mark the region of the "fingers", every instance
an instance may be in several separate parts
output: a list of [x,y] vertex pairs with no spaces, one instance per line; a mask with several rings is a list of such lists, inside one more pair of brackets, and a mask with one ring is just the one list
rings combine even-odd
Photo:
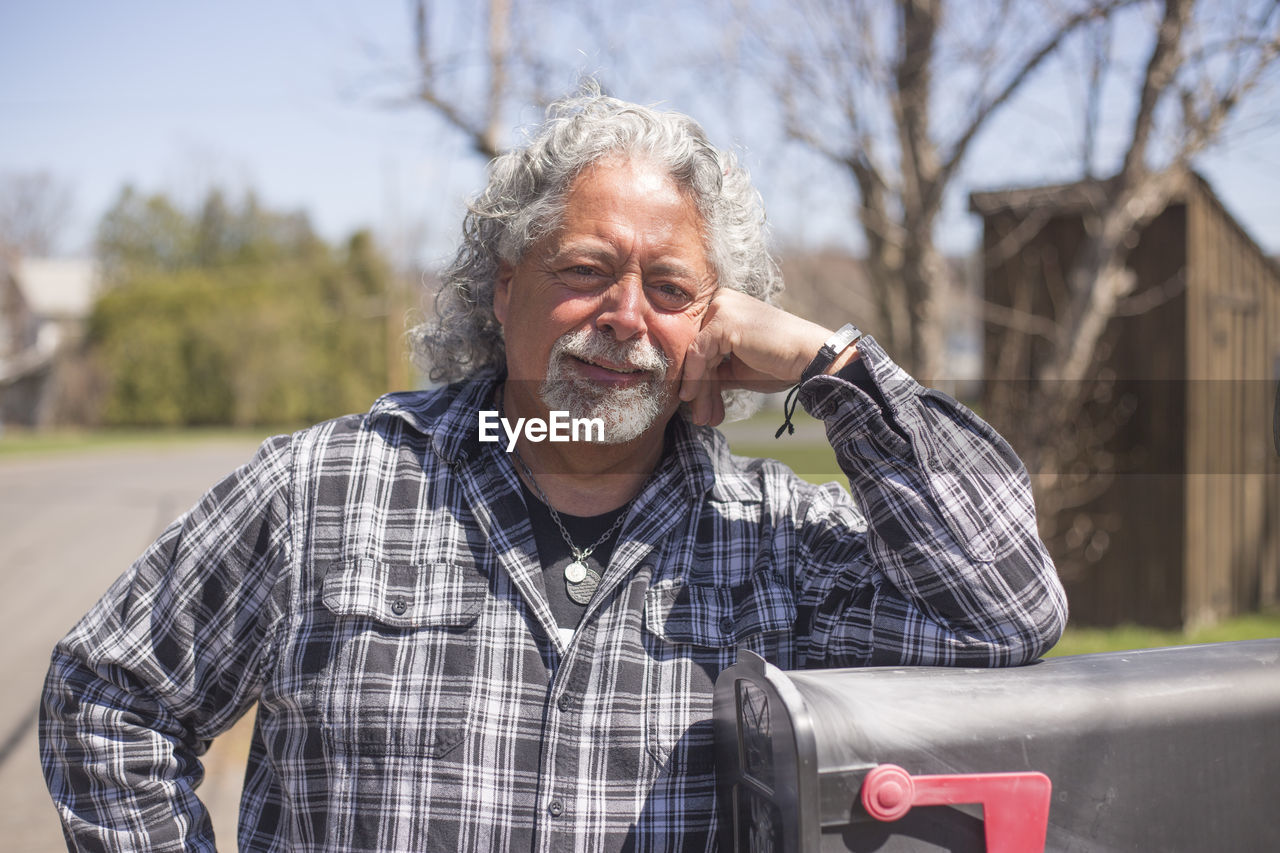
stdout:
[[708,396],[707,400],[709,407],[706,411],[706,419],[702,421],[695,421],[695,423],[702,423],[706,425],[714,427],[723,422],[725,415],[725,410],[723,402],[723,397],[718,388]]
[[691,344],[686,354],[683,374],[679,391],[680,399],[688,404],[691,418],[696,424],[710,424],[717,408],[723,409],[720,399],[720,385],[715,372],[723,358],[720,346],[712,329],[710,333],[705,328]]
[[680,394],[682,400],[690,401],[697,395],[699,385],[711,378],[712,370],[724,360],[725,354],[717,333],[717,327],[713,324],[708,324],[695,337],[686,350]]
[[735,386],[734,353],[736,330],[722,311],[722,303],[714,299],[701,329],[687,348],[679,394],[681,399],[688,404],[690,415],[694,423],[715,426],[724,420],[723,391]]
[[724,410],[721,391],[740,389],[766,392],[783,390],[798,379],[803,368],[814,356],[830,332],[822,327],[736,291],[721,288],[713,298],[703,319],[702,327],[689,344],[685,356],[679,392],[680,399],[689,405],[690,414],[695,423],[716,425],[723,420]]
[[722,392],[726,389],[713,371],[691,386],[689,396],[685,398],[686,389],[682,387],[682,398],[687,403],[690,417],[695,424],[715,426],[723,421],[725,412]]
[[690,402],[706,391],[704,386],[712,379],[715,369],[732,354],[732,341],[725,335],[726,329],[721,314],[719,296],[712,300],[703,319],[702,327],[689,344],[685,354],[680,395],[682,400]]
[[780,390],[797,381],[802,371],[831,333],[829,329],[737,291],[721,289],[713,299],[702,332],[694,342],[710,354],[709,344],[713,339],[721,356],[732,356],[732,374],[721,376],[730,386],[759,390]]

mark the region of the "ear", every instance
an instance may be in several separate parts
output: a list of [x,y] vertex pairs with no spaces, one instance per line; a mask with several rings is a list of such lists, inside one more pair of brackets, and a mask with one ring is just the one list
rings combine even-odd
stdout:
[[509,304],[512,279],[515,273],[515,268],[503,260],[499,265],[493,296],[493,306],[494,314],[499,323],[505,326]]

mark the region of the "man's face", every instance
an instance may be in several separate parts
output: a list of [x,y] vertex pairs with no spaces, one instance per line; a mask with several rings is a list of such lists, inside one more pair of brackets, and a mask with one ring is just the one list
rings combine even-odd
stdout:
[[572,417],[603,417],[606,443],[626,442],[667,421],[679,403],[676,391],[688,346],[698,332],[717,283],[703,247],[700,216],[695,206],[661,170],[644,160],[605,160],[584,171],[570,187],[560,229],[531,245],[518,265],[502,268],[495,288],[494,311],[505,332],[508,377],[525,413],[540,408],[569,411]]

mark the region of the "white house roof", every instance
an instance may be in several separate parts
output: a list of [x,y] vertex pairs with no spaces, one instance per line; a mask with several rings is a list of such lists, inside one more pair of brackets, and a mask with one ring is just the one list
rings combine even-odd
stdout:
[[16,266],[16,279],[33,313],[41,319],[80,319],[87,316],[99,286],[99,276],[96,263],[90,259],[23,258]]

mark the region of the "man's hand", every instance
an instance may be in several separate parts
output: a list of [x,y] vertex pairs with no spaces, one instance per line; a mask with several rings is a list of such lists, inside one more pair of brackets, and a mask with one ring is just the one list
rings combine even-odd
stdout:
[[[816,355],[832,331],[735,290],[721,287],[715,294],[705,314],[702,328],[686,351],[679,397],[689,404],[692,420],[699,424],[717,425],[725,418],[721,391],[735,389],[771,392],[783,390],[798,381],[804,369]],[[848,361],[853,355],[848,350],[832,367],[832,372]]]

